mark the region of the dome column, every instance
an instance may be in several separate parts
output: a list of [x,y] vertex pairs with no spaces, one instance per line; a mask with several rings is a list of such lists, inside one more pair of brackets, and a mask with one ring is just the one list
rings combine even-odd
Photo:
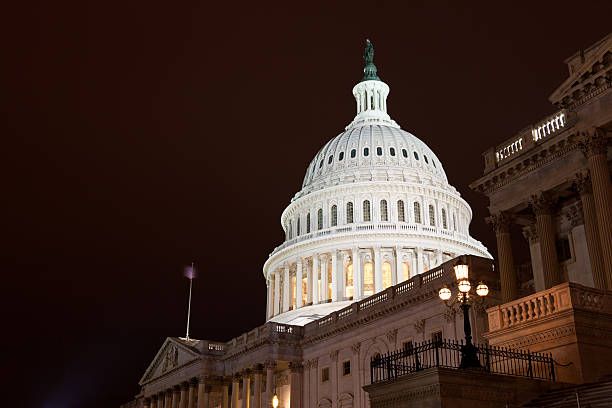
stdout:
[[395,246],[395,272],[393,276],[393,285],[395,285],[400,282],[402,281],[402,252],[401,247],[397,246],[396,248]]
[[321,297],[322,303],[327,303],[329,296],[329,257],[324,253],[321,257],[321,283],[322,281],[321,288]]
[[419,247],[420,248],[416,248],[417,255],[416,264],[416,269],[417,267],[415,274],[420,274],[424,272],[423,253],[423,249]]
[[290,283],[289,264],[284,265],[283,278],[283,310],[281,311],[285,312],[289,311],[290,303]]
[[331,262],[332,272],[331,270],[332,278],[332,302],[338,301],[339,288],[343,285],[339,284],[342,282],[339,275],[338,260],[337,251],[332,249],[331,256]]
[[312,304],[318,304],[319,302],[319,257],[317,253],[312,256],[312,265],[313,263],[312,270]]
[[360,300],[362,296],[362,275],[361,264],[359,256],[359,247],[355,247],[351,249],[352,254],[353,274],[353,300]]
[[377,293],[383,290],[383,286],[382,271],[382,267],[380,251],[380,247],[374,247],[373,251],[374,253],[375,283],[375,288],[374,293]]
[[280,312],[279,308],[280,304],[280,274],[278,270],[276,270],[274,274],[274,285],[273,289],[274,295],[273,315],[275,316],[279,314]]
[[303,285],[302,280],[303,282],[302,260],[298,259],[296,266],[296,308],[301,308],[303,305]]

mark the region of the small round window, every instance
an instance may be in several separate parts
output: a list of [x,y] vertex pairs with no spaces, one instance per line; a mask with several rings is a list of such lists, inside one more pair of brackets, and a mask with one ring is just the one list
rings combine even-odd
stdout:
[[364,156],[369,156],[369,148],[365,147],[367,148],[364,148]]
[[329,156],[328,163],[329,164],[331,164],[333,160],[333,155],[331,156]]
[[408,156],[407,150],[406,149],[402,149],[402,154],[404,158],[407,158]]
[[427,156],[424,155],[424,159],[427,164],[429,163]]
[[414,153],[413,151],[415,159],[418,160],[419,160],[419,157],[416,151]]
[[355,158],[356,156],[356,149],[352,149],[350,155],[351,158]]
[[382,155],[382,147],[377,147],[377,155],[380,156]]
[[390,149],[390,154],[391,156],[395,156],[395,150],[392,146]]
[[344,157],[344,152],[340,152],[339,155],[339,161],[342,161]]

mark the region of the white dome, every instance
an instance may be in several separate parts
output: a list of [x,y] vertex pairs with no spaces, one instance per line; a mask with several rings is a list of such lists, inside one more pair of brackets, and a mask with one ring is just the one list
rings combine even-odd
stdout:
[[280,217],[287,239],[271,253],[263,268],[268,288],[267,319],[285,323],[301,325],[346,306],[351,302],[370,296],[423,272],[459,255],[468,254],[492,258],[486,248],[468,234],[472,215],[471,208],[448,181],[442,165],[431,149],[415,136],[401,129],[387,114],[387,98],[390,88],[379,79],[372,61],[373,49],[368,41],[364,79],[353,88],[357,111],[355,118],[343,132],[325,144],[309,165],[301,190],[295,195]]
[[447,183],[447,178],[439,159],[428,146],[415,136],[399,128],[387,125],[375,124],[352,127],[329,141],[317,154],[308,167],[303,184],[303,190],[297,196],[304,195],[325,183],[338,184],[358,181],[354,177],[364,179],[368,178],[373,179],[382,177],[386,179],[399,177],[416,181],[428,178],[440,183]]

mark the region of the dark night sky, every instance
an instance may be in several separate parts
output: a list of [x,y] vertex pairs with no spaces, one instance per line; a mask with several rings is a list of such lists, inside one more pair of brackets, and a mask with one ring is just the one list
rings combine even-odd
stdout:
[[495,252],[494,235],[484,223],[487,201],[466,187],[483,172],[482,152],[554,110],[546,98],[568,75],[563,59],[605,36],[611,29],[612,2],[518,2],[457,5],[464,2],[404,1],[399,9],[391,2],[336,2],[332,5],[243,5],[233,2],[72,2],[13,2],[2,14],[2,174],[0,270],[2,274],[3,373],[7,378],[2,405],[36,407],[110,407],[127,401],[138,392],[137,382],[166,336],[184,335],[187,281],[180,273],[183,265],[195,260],[201,274],[194,284],[192,336],[225,341],[264,322],[265,286],[261,268],[270,251],[283,240],[280,213],[300,187],[307,165],[320,147],[353,120],[355,105],[350,89],[361,78],[364,38],[373,40],[380,77],[390,85],[389,112],[400,125],[426,142],[441,159],[451,182],[474,208],[473,234]]

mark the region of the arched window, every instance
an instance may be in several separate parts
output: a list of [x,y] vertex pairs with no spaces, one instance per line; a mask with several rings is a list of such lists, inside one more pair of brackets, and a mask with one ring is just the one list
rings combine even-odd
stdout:
[[344,152],[340,152],[339,155],[339,161],[342,161],[344,157]]
[[429,222],[430,226],[435,226],[435,213],[433,205],[429,205]]
[[377,150],[377,155],[380,156],[382,155],[382,147],[377,147],[376,152]]
[[298,215],[297,222],[297,236],[299,236],[301,232],[300,219],[300,218]]
[[364,264],[363,281],[363,293],[364,297],[370,296],[374,294],[374,275],[373,266],[372,262],[367,262]]
[[318,230],[324,229],[323,228],[323,213],[322,209],[319,209],[317,213],[317,226]]
[[346,206],[346,223],[349,224],[354,222],[353,202],[348,202]]
[[337,226],[337,206],[335,205],[334,204],[331,208],[331,225],[332,227]]
[[346,266],[345,273],[345,297],[348,298],[352,298],[354,294],[353,279],[353,263],[351,262]]
[[364,149],[364,156],[367,156],[365,157],[369,156],[369,149],[370,148],[366,147]]
[[427,164],[429,163],[428,159],[426,155],[424,155],[424,159]]
[[446,210],[444,209],[441,210],[442,218],[442,224],[444,229],[447,229],[447,217]]
[[380,215],[381,221],[388,221],[388,210],[387,201],[385,200],[381,200],[380,205]]
[[456,216],[453,212],[453,227],[454,231],[457,231],[456,218]]
[[406,262],[402,262],[402,281],[405,281],[409,279],[410,277],[410,268],[408,263]]
[[395,156],[395,150],[392,146],[390,149],[390,154],[391,156]]
[[408,157],[408,153],[406,149],[402,149],[402,154],[404,158],[407,158]]
[[356,149],[352,149],[350,155],[351,158],[355,158],[356,156]]
[[403,222],[405,222],[405,212],[404,201],[402,200],[398,200],[397,205],[398,217],[398,221]]
[[311,218],[310,213],[308,213],[306,219],[306,232],[307,234],[310,233],[311,227]]
[[382,265],[382,271],[383,289],[385,289],[391,286],[392,284],[392,268],[390,263],[385,261]]
[[418,202],[414,202],[414,217],[415,223],[421,223],[421,212],[420,203]]
[[330,157],[329,155],[328,164],[331,164],[333,160],[333,155],[331,155]]
[[366,222],[370,222],[371,220],[371,211],[370,202],[369,200],[365,200],[363,203],[363,221]]

